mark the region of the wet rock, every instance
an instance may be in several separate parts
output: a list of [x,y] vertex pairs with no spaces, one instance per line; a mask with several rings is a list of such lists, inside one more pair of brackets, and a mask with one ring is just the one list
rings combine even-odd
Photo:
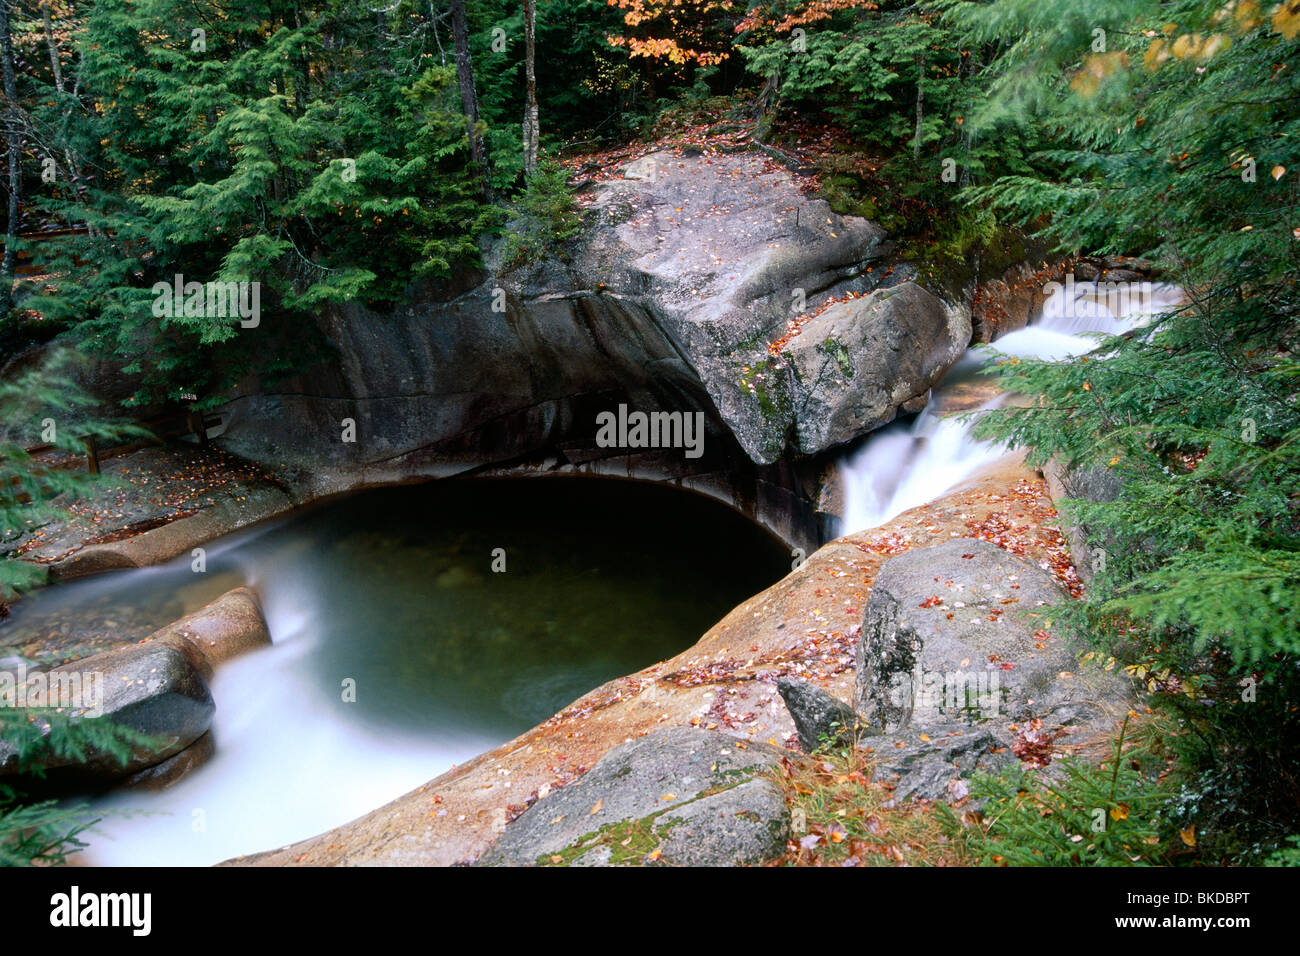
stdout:
[[[981,343],[992,342],[1004,335],[1024,328],[1041,310],[1046,299],[1045,284],[1054,281],[1062,281],[1071,264],[1067,262],[1060,262],[1048,267],[1037,269],[1027,263],[1020,263],[1007,269],[999,276],[982,283],[972,305],[973,341]],[[1081,266],[1074,266],[1076,273]],[[1098,273],[1093,269],[1092,278]]]
[[216,750],[212,732],[208,731],[183,750],[155,765],[143,769],[127,777],[118,786],[125,789],[138,789],[150,791],[162,791],[168,789],[210,760]]
[[271,642],[268,628],[255,594],[247,587],[239,587],[227,592],[201,609],[155,632],[149,639],[179,638],[191,645],[202,655],[198,665],[205,677],[210,677],[214,667],[243,654],[269,646]]
[[[367,478],[439,474],[580,446],[616,456],[595,446],[595,415],[625,401],[635,410],[702,413],[706,422],[705,452],[735,446],[751,465],[770,465],[795,450],[807,453],[845,443],[895,416],[898,406],[919,396],[967,344],[969,323],[895,269],[882,292],[880,261],[892,252],[883,229],[863,218],[838,216],[823,201],[803,196],[794,177],[754,154],[681,156],[661,151],[628,164],[623,176],[594,185],[583,232],[561,256],[522,265],[503,262],[500,248],[488,253],[487,272],[382,319],[354,302],[321,311],[322,331],[348,361],[319,366],[273,395],[250,389],[221,411],[229,423],[221,444],[254,460],[366,471]],[[767,347],[786,331],[794,301],[806,313],[849,293],[871,296],[830,307],[789,343],[789,357],[771,357]],[[353,417],[365,441],[345,445],[333,439],[341,416]]]
[[903,403],[900,407],[900,412],[904,414],[920,414],[930,404],[932,397],[932,389],[927,391],[912,398]]
[[858,717],[850,706],[827,692],[808,683],[781,677],[777,683],[777,688],[794,721],[801,745],[810,754],[828,744],[850,744],[855,739],[859,722]]
[[[269,633],[254,592],[245,587],[235,587],[186,616],[184,610],[207,598],[221,582],[215,577],[207,578],[188,595],[182,587],[167,600],[135,608],[97,605],[95,600],[62,610],[60,614],[11,625],[6,632],[25,655],[46,667],[59,666],[112,650],[170,636],[193,645],[199,653],[191,656],[205,677],[210,677],[215,665],[271,643]],[[159,628],[158,623],[170,616],[179,618]]]
[[[248,488],[238,500],[226,499],[186,517],[181,517],[121,540],[90,544],[78,548],[50,565],[53,576],[71,578],[113,569],[154,566],[191,551],[194,547],[288,510],[294,505],[293,499],[285,492],[273,487]],[[40,557],[51,551],[52,545],[33,551],[33,556]]]
[[1101,267],[1095,262],[1085,260],[1081,260],[1073,264],[1072,270],[1076,277],[1081,280],[1090,282],[1098,279],[1101,273]]
[[503,834],[482,854],[477,865],[531,865],[559,862],[586,865],[634,864],[652,861],[684,865],[720,865],[760,861],[782,853],[790,820],[780,788],[754,776],[780,763],[781,751],[713,732],[670,727],[613,748],[577,782],[547,795],[507,826]]
[[130,552],[136,549],[124,548],[119,543],[90,545],[60,560],[54,570],[56,577],[71,578],[101,573],[108,571],[133,568],[141,566]]
[[[81,688],[76,694],[80,707],[68,709],[74,719],[105,720],[156,738],[152,745],[135,747],[124,765],[106,753],[92,751],[83,762],[64,755],[48,754],[39,760],[44,770],[76,770],[75,776],[111,780],[159,763],[189,746],[209,729],[215,706],[207,685],[193,659],[195,652],[167,641],[153,641],[146,644],[119,649],[83,659],[48,672],[49,681],[61,680],[67,688]],[[0,741],[0,776],[11,776],[18,771],[17,752],[11,743]]]
[[841,469],[835,464],[831,463],[821,467],[817,477],[817,490],[814,515],[818,525],[819,540],[828,541],[840,537],[843,533],[843,516],[845,512],[845,489]]

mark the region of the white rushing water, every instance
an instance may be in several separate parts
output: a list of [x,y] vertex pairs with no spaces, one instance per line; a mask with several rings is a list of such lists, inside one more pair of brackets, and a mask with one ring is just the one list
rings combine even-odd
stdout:
[[272,575],[257,560],[244,567],[250,583],[259,590],[274,645],[222,665],[211,682],[212,697],[219,702],[210,731],[217,747],[201,771],[187,775],[169,789],[143,797],[140,791],[123,791],[94,800],[95,810],[110,812],[95,827],[88,849],[76,862],[92,865],[209,865],[237,856],[274,848],[321,833],[371,811],[499,742],[488,735],[444,729],[435,736],[421,736],[339,719],[340,698],[323,694],[306,660],[320,651],[319,586],[307,568],[298,573],[292,561],[278,562]]
[[[592,688],[678,653],[735,604],[785,575],[788,552],[754,524],[712,501],[667,488],[616,481],[526,479],[515,482],[469,481],[361,492],[207,544],[205,572],[195,574],[188,554],[162,566],[111,572],[38,591],[19,602],[0,635],[15,646],[53,642],[65,651],[112,633],[118,641],[139,639],[241,584],[259,594],[273,644],[220,666],[212,679],[211,757],[163,790],[120,789],[88,797],[92,811],[106,814],[73,862],[92,865],[207,865],[299,841],[358,818],[551,716]],[[509,552],[509,574],[492,570],[494,548]],[[744,561],[728,560],[734,546],[747,556]]]
[[[936,410],[943,407],[944,387],[941,383],[920,415],[911,423],[895,423],[873,434],[862,447],[846,457],[839,466],[845,497],[844,534],[876,527],[912,508],[930,502],[1007,453],[1005,446],[973,439],[973,422],[952,416],[940,417]],[[1074,283],[1072,279],[1047,290],[1048,296],[1041,315],[1023,329],[998,338],[991,347],[994,352],[1014,357],[1061,361],[1095,349],[1099,334],[1118,334],[1136,327],[1183,301],[1181,290],[1166,285]],[[986,349],[972,349],[949,371],[944,384],[972,377],[995,356]],[[983,404],[982,409],[997,407],[1002,397]]]

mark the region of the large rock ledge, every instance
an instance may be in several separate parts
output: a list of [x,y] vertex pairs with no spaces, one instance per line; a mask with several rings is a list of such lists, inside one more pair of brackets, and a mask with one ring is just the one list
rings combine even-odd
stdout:
[[[38,769],[50,775],[52,785],[114,782],[134,776],[133,782],[161,787],[201,762],[210,751],[211,739],[206,735],[216,708],[208,684],[216,667],[231,659],[270,645],[270,636],[257,598],[249,588],[234,588],[201,609],[152,633],[146,640],[121,646],[46,670],[23,659],[0,658],[0,682],[45,687],[75,687],[81,707],[68,713],[75,719],[107,719],[116,725],[153,737],[153,744],[134,746],[125,764],[104,753],[92,751],[84,761],[50,753],[41,759]],[[0,780],[33,768],[19,768],[14,745],[0,738]],[[207,743],[192,753],[190,747],[201,740]],[[29,683],[36,674],[37,685]]]
[[[677,741],[697,740],[701,754],[719,754],[718,734],[736,742],[725,746],[743,762],[796,742],[797,729],[775,686],[780,677],[794,678],[847,701],[855,695],[855,647],[878,571],[893,556],[957,539],[997,539],[1029,565],[1059,574],[1068,557],[1043,480],[1012,455],[932,504],[912,510],[880,528],[841,538],[824,546],[782,580],[739,606],[681,655],[597,688],[542,724],[355,821],[290,846],[229,861],[225,865],[450,865],[469,862],[532,863],[612,863],[624,838],[656,840],[665,863],[674,859],[665,839],[678,829],[657,810],[634,818],[642,804],[609,817],[593,782],[558,804],[559,797],[601,768],[597,782],[628,753],[614,749],[668,729]],[[897,777],[898,797],[941,793],[953,779],[990,764],[989,755],[1007,748],[1005,724],[991,730],[936,714],[941,723],[913,723],[877,739],[874,748],[885,774]],[[688,799],[699,815],[687,822],[706,833],[732,832],[741,845],[758,847],[760,832],[741,832],[746,821],[782,822],[758,786],[700,807],[723,791],[719,782],[697,780],[659,793],[666,808]],[[1058,712],[1062,735],[1038,746],[1048,755],[1085,751],[1107,736],[1117,700],[1101,699],[1083,722]],[[551,840],[533,839],[536,823],[568,815],[569,800],[586,818],[556,824],[578,829]],[[661,740],[649,741],[645,790],[659,786]],[[484,854],[503,833],[512,834],[495,852]],[[618,830],[640,821],[636,834]],[[1054,706],[1055,694],[1040,699]]]
[[[273,391],[254,382],[223,409],[222,446],[248,458],[329,475],[333,491],[543,460],[560,469],[597,470],[602,460],[636,459],[641,476],[672,481],[686,475],[739,506],[773,488],[792,500],[780,507],[808,512],[785,524],[808,526],[817,488],[787,465],[842,445],[893,419],[901,405],[924,394],[970,342],[969,310],[950,308],[883,261],[890,249],[881,230],[866,220],[837,216],[821,201],[804,196],[792,174],[760,156],[711,154],[687,158],[663,151],[632,163],[621,177],[597,186],[585,210],[586,230],[563,258],[514,269],[489,255],[489,270],[452,294],[380,316],[355,305],[325,310],[319,321],[336,357]],[[673,448],[670,462],[648,460],[634,449],[596,446],[596,415],[623,403],[633,410],[702,413],[705,427],[704,457],[696,462]],[[782,336],[797,311],[813,316],[776,356],[768,346]],[[355,422],[355,441],[343,441],[345,418]],[[789,541],[796,535],[757,516]]]
[[762,778],[761,772],[780,766],[781,751],[769,746],[741,744],[723,733],[668,727],[613,749],[576,783],[546,796],[515,821],[478,861],[479,865],[556,865],[597,866],[648,861],[671,865],[732,865],[761,862],[782,853],[791,828],[783,792],[774,780]]
[[[835,534],[835,518],[823,508],[822,476],[839,449],[920,402],[971,340],[970,309],[948,306],[909,279],[910,267],[888,263],[891,248],[881,229],[864,219],[840,216],[805,194],[790,172],[760,155],[656,152],[586,194],[585,230],[564,256],[527,266],[508,266],[490,249],[486,270],[439,291],[411,289],[417,304],[381,315],[354,304],[325,308],[317,320],[333,356],[274,389],[252,379],[219,411],[214,443],[276,474],[279,487],[255,484],[240,502],[198,503],[194,513],[139,533],[122,526],[112,541],[66,535],[24,555],[64,577],[162,563],[214,538],[319,499],[369,487],[463,474],[594,474],[670,483],[722,500],[806,554]],[[688,459],[683,448],[603,448],[596,443],[596,416],[622,404],[634,411],[700,414],[705,431],[702,456]],[[86,371],[85,386],[111,406],[120,399],[125,378],[101,361]],[[49,358],[46,348],[21,357],[26,366]],[[801,314],[797,335],[788,327]]]
[[236,500],[227,499],[194,514],[167,522],[158,527],[111,542],[86,544],[46,564],[55,577],[70,578],[111,570],[146,567],[160,564],[191,551],[195,547],[268,519],[289,512],[302,500],[276,488],[257,488]]

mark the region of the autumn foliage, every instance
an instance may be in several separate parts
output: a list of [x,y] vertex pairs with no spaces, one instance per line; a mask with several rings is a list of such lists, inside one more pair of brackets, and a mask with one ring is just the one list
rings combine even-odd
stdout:
[[704,66],[716,65],[728,57],[720,26],[723,16],[734,11],[737,6],[730,0],[608,0],[609,5],[622,10],[625,24],[637,32],[658,33],[662,35],[640,36],[608,36],[608,42],[613,46],[626,49],[631,57],[643,57],[679,65],[692,63]]
[[627,50],[631,56],[682,64],[715,65],[729,57],[726,35],[762,31],[786,33],[795,28],[830,19],[836,13],[849,10],[879,10],[879,5],[869,0],[814,0],[793,5],[756,5],[748,9],[743,17],[733,22],[726,16],[742,8],[730,0],[607,0],[609,5],[623,10],[625,25],[658,35],[644,36],[609,36],[609,44]]
[[767,29],[780,33],[788,32],[795,28],[829,19],[838,12],[856,9],[874,11],[879,9],[879,4],[866,0],[813,0],[797,6],[791,11],[778,11],[769,6],[753,6],[736,28],[737,33]]

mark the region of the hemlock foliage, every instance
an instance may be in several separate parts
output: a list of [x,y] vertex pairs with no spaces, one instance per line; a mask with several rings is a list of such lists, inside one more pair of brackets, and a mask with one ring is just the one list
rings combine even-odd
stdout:
[[[478,198],[470,169],[453,68],[432,52],[426,16],[406,2],[379,14],[340,0],[291,5],[269,2],[145,0],[102,0],[85,6],[75,36],[78,100],[69,120],[69,149],[80,149],[77,165],[96,172],[77,188],[57,185],[36,200],[49,215],[89,226],[90,234],[60,243],[45,269],[74,277],[26,301],[51,323],[74,327],[85,342],[126,359],[128,372],[142,375],[141,403],[195,394],[207,405],[250,370],[273,376],[296,367],[287,357],[320,354],[312,314],[327,303],[356,299],[379,305],[401,302],[414,282],[443,279],[478,261],[478,239],[492,218]],[[256,334],[241,334],[237,317],[154,315],[152,286],[179,276],[202,282],[260,282],[263,322]]]
[[[75,385],[71,377],[76,359],[65,352],[45,367],[29,370],[9,380],[0,380],[0,607],[20,592],[44,583],[46,574],[44,567],[15,560],[12,550],[21,544],[25,533],[59,516],[71,501],[88,492],[97,480],[84,471],[83,457],[88,440],[111,444],[148,435],[145,430],[126,422],[106,420],[96,414],[95,402]],[[26,449],[44,447],[39,459]]]
[[[1189,301],[1134,332],[1100,341],[1096,353],[1065,364],[1009,360],[1000,365],[1002,383],[1036,401],[986,417],[981,432],[1029,447],[1033,465],[1056,459],[1072,469],[1108,469],[1122,481],[1122,493],[1112,502],[1075,501],[1072,511],[1106,559],[1073,623],[1103,648],[1133,665],[1180,720],[1181,784],[1177,805],[1186,822],[1199,823],[1204,853],[1249,861],[1295,828],[1295,807],[1300,800],[1300,724],[1294,704],[1300,689],[1300,323],[1300,187],[1300,47],[1297,18],[1250,3],[1081,2],[1064,9],[1021,0],[988,3],[943,2],[937,5],[966,30],[967,42],[999,45],[995,82],[979,122],[1020,121],[1054,129],[1053,177],[1010,176],[969,189],[966,200],[1040,229],[1062,251],[1141,254],[1162,265]],[[1098,29],[1105,31],[1105,52],[1094,50]]]
[[972,796],[984,802],[980,826],[965,827],[948,808],[940,803],[945,832],[962,843],[981,865],[1020,866],[1125,866],[1169,863],[1183,845],[1173,832],[1174,826],[1168,815],[1168,798],[1157,782],[1164,762],[1152,753],[1151,743],[1136,745],[1125,739],[1127,719],[1113,743],[1110,756],[1100,767],[1074,758],[1059,762],[1052,779],[1046,781],[1018,767],[1001,775],[976,774],[971,787]]
[[[102,718],[75,719],[54,710],[40,708],[0,709],[0,740],[14,749],[14,768],[32,779],[42,779],[41,760],[53,755],[71,761],[83,761],[90,756],[106,756],[125,765],[135,747],[157,743],[152,738]],[[87,846],[79,837],[102,818],[80,804],[68,804],[55,799],[34,798],[13,778],[0,782],[0,866],[65,865],[69,855]]]

